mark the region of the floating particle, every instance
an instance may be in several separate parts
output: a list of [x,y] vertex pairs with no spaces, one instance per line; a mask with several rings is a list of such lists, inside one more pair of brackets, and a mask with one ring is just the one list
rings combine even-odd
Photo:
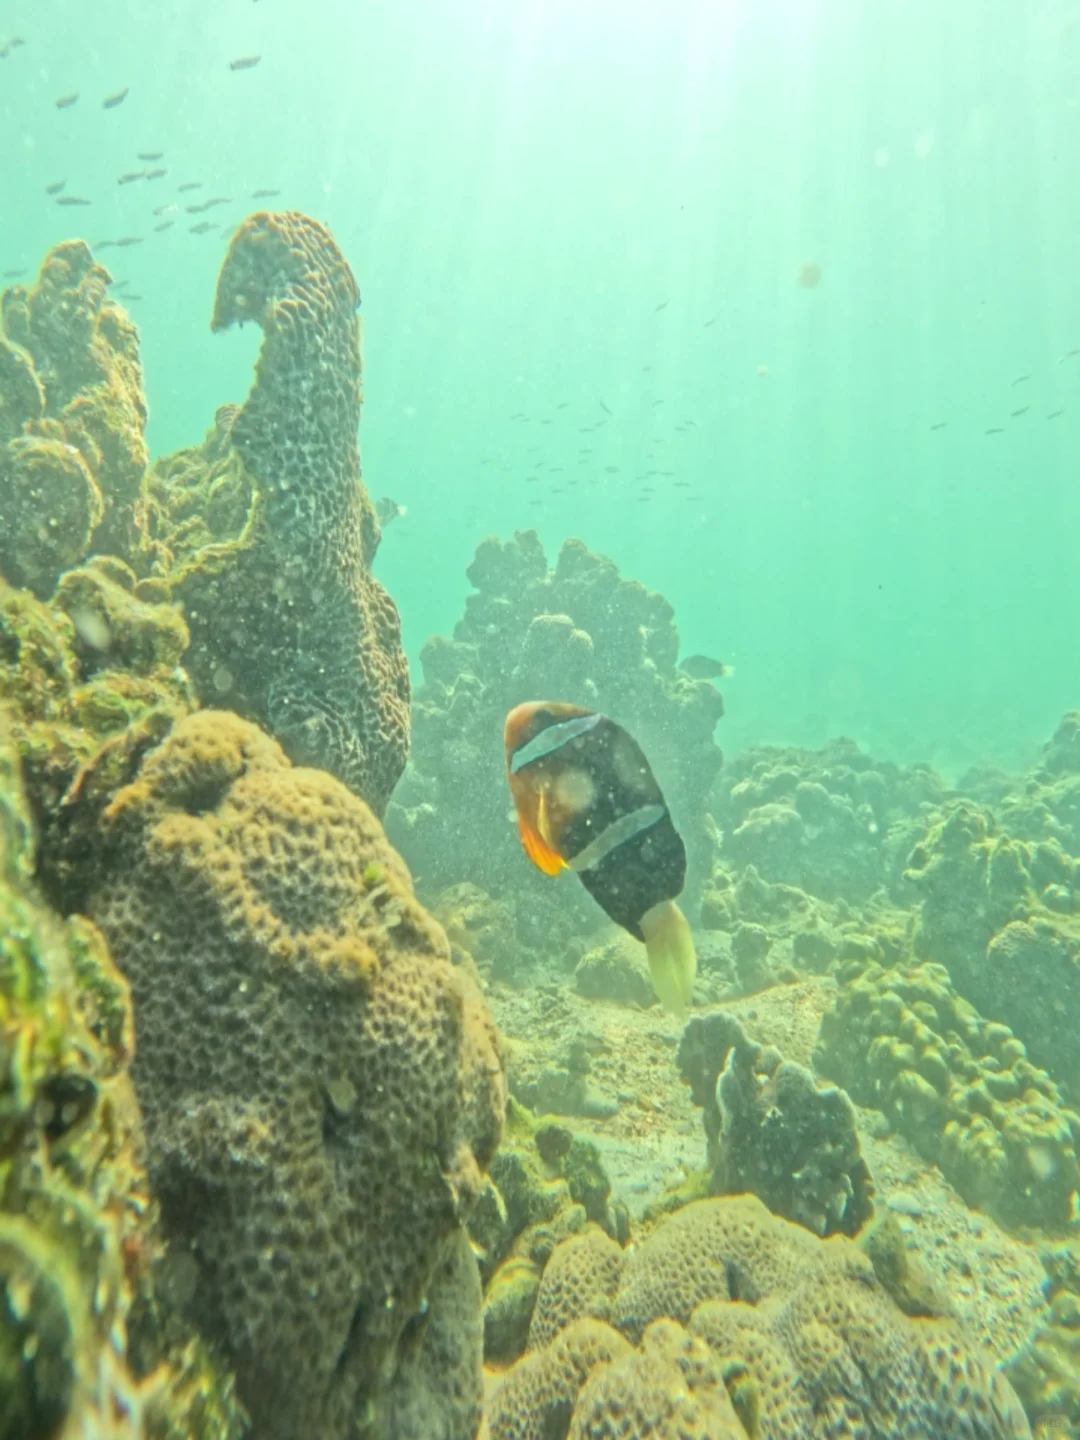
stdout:
[[918,136],[915,142],[914,149],[915,156],[919,159],[924,159],[928,157],[934,146],[934,138],[932,132],[926,131]]
[[203,182],[184,182],[178,188],[178,193],[182,193],[189,192],[202,187]]
[[129,92],[129,88],[125,87],[124,89],[106,97],[102,102],[103,109],[111,109],[115,108],[124,102]]
[[709,328],[716,323],[716,319],[719,317],[711,317],[708,321],[704,322],[703,328]]
[[75,92],[56,99],[55,104],[56,108],[61,110],[69,108],[75,105],[79,98],[79,93]]
[[66,184],[66,180],[53,183],[44,188],[47,195],[56,195],[63,191]]
[[79,206],[87,206],[92,203],[88,198],[73,196],[60,196],[56,201],[57,205],[66,207]]
[[240,57],[229,62],[229,67],[231,71],[243,71],[251,69],[260,64],[261,56],[256,55],[252,56]]
[[799,267],[797,273],[797,282],[800,287],[810,289],[816,288],[820,284],[822,277],[821,265],[813,261],[804,261]]
[[139,160],[147,162],[155,162],[160,160],[164,157],[164,152],[158,151],[152,152],[138,152],[137,157]]
[[670,302],[668,299],[656,305],[655,309],[657,313],[663,310],[668,306]]
[[616,474],[620,473],[620,467],[612,465],[604,467],[606,473],[612,474]]
[[212,677],[212,682],[216,691],[220,694],[226,694],[233,688],[234,680],[232,673],[225,665],[219,665],[215,670]]
[[70,614],[77,633],[86,645],[95,650],[105,652],[110,648],[112,639],[110,627],[104,617],[87,606],[82,606],[74,609]]
[[764,364],[759,364],[756,370],[756,374],[758,378],[764,378],[768,376],[769,372],[769,367]]
[[251,193],[251,199],[262,199],[275,197],[281,194],[280,189],[270,188],[260,188]]
[[889,149],[883,146],[877,148],[874,154],[873,161],[876,168],[883,169],[888,165],[890,156]]
[[655,407],[663,404],[666,402],[661,398],[657,399],[654,399],[651,403],[653,407]]
[[570,402],[560,402],[555,406],[556,410],[562,410],[568,407]]
[[127,185],[144,178],[146,174],[146,170],[138,170],[140,171],[126,172],[118,177],[117,183],[120,185]]

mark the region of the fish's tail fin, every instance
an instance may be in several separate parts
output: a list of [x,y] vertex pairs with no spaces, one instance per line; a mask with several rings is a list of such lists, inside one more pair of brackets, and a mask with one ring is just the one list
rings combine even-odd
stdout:
[[681,1017],[689,1006],[697,965],[695,948],[688,921],[674,901],[668,900],[659,903],[646,912],[641,921],[650,973],[655,991],[665,1009]]

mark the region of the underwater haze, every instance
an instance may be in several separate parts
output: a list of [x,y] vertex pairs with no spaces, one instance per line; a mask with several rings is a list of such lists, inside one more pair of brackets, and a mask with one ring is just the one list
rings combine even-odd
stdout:
[[0,61],[0,273],[29,283],[49,247],[83,237],[112,272],[140,329],[155,455],[201,440],[219,403],[247,394],[259,331],[209,333],[215,280],[234,226],[257,208],[300,209],[329,225],[362,286],[365,348],[364,475],[370,492],[407,508],[385,537],[375,569],[398,603],[410,656],[461,613],[466,567],[482,537],[535,526],[551,555],[573,535],[673,602],[684,648],[736,665],[719,734],[727,751],[768,741],[814,745],[846,733],[881,757],[928,760],[949,773],[980,759],[1021,766],[1078,697],[1080,478],[1080,6],[1072,0],[665,0],[157,0],[4,0],[0,44],[22,38]]

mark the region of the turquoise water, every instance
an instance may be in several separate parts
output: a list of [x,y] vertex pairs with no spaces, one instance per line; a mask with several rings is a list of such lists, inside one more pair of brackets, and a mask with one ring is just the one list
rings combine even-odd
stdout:
[[[368,487],[409,507],[387,534],[375,568],[398,602],[411,655],[461,613],[467,563],[482,536],[535,525],[550,551],[575,534],[675,604],[686,651],[705,650],[737,666],[719,736],[726,747],[850,734],[880,755],[960,767],[980,757],[1020,765],[1078,696],[1080,435],[1080,207],[1080,6],[989,0],[775,0],[627,5],[610,0],[305,0],[217,0],[154,4],[10,2],[0,6],[0,45],[17,33],[27,42],[0,61],[0,271],[35,271],[48,247],[66,238],[144,240],[99,256],[127,286],[142,335],[155,454],[201,439],[217,405],[245,395],[259,334],[208,332],[215,280],[232,227],[260,204],[299,208],[330,224],[364,292],[366,391],[362,444]],[[159,149],[165,177],[116,181]],[[60,208],[44,187],[60,181],[92,205]],[[191,216],[182,207],[219,195],[230,203]],[[798,283],[807,264],[821,267],[816,287]],[[258,66],[232,72],[230,60],[259,55]]]

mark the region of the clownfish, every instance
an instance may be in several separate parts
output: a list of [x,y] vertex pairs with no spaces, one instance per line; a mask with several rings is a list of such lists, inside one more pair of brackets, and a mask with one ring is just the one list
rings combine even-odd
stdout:
[[532,702],[517,706],[507,717],[504,734],[508,777],[525,852],[541,871],[551,876],[571,868],[610,918],[645,945],[653,986],[664,1007],[681,1016],[689,1004],[696,971],[696,955],[689,925],[675,901],[685,885],[686,851],[643,750],[626,730],[605,716],[574,705],[555,702]]

